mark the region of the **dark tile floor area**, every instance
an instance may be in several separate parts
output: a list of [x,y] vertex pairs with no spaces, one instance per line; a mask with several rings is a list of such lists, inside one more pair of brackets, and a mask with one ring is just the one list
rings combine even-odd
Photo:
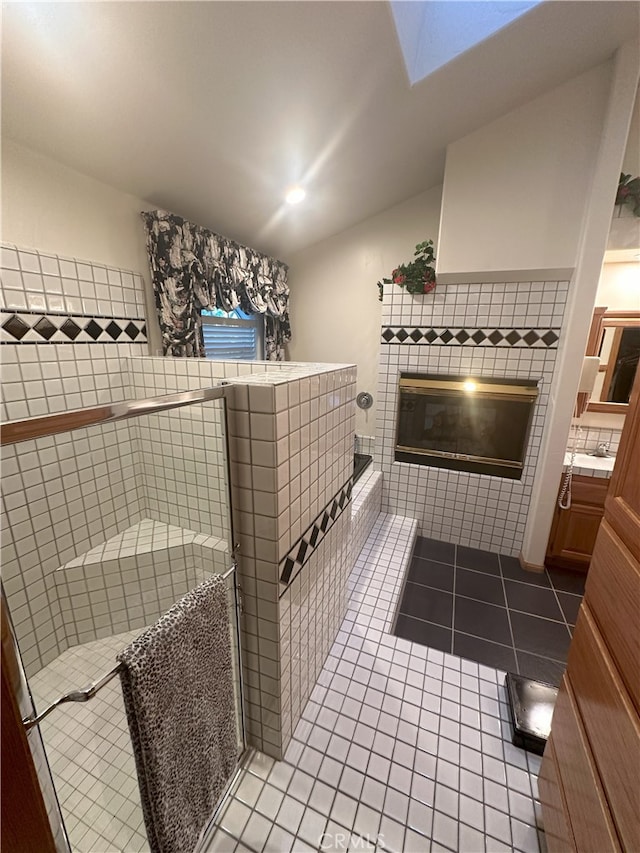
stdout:
[[565,667],[571,636],[584,590],[585,576],[567,571],[551,570],[536,574],[524,571],[516,558],[434,540],[418,537],[407,576],[394,632],[398,636],[487,665],[558,685]]

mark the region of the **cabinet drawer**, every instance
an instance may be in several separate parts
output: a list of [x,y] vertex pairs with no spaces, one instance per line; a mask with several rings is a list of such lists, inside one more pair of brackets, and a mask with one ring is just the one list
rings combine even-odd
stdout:
[[553,715],[552,726],[552,737],[559,770],[558,775],[563,790],[576,847],[580,853],[597,853],[620,850],[619,842],[599,776],[569,684],[565,676],[562,681]]
[[572,478],[572,503],[591,505],[599,507],[603,509],[610,482],[609,478],[601,478],[577,475]]
[[588,575],[586,587],[586,600],[621,676],[638,711],[640,708],[640,566],[629,550],[624,545],[610,525],[604,520],[599,533],[597,559],[593,561]]
[[546,745],[538,779],[539,796],[543,813],[545,837],[546,845],[549,853],[576,853],[576,848],[569,823],[567,807],[559,776],[552,734]]
[[[640,724],[634,706],[617,672],[587,604],[584,600],[569,653],[568,664],[569,683],[572,689],[618,833],[624,849],[631,851],[640,851],[640,786],[638,782],[638,769],[640,765]],[[557,754],[562,767],[562,758]]]

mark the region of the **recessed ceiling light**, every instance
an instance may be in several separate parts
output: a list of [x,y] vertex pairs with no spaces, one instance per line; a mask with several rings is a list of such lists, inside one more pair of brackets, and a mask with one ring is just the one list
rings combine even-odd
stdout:
[[291,205],[295,205],[301,202],[306,196],[306,192],[301,186],[296,186],[289,189],[286,194],[285,199],[287,203]]

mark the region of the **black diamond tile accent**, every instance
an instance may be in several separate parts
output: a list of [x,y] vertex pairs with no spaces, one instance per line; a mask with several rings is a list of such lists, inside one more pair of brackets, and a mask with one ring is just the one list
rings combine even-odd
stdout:
[[470,335],[464,330],[460,330],[455,336],[456,339],[462,344],[466,342],[469,339]]
[[29,330],[29,326],[16,315],[13,315],[3,323],[2,327],[17,340],[21,340]]
[[382,332],[382,337],[386,342],[390,342],[394,337],[394,334],[392,330],[388,328],[387,327],[383,333]]
[[309,544],[303,539],[300,543],[296,557],[296,561],[302,564],[306,555]]
[[146,336],[147,331],[146,328],[146,324],[142,325],[141,334]]
[[506,339],[508,343],[512,346],[518,342],[519,342],[521,338],[520,334],[517,331],[513,330],[507,334],[505,339]]
[[550,330],[544,334],[541,339],[547,346],[551,346],[557,342],[560,337],[552,331]]
[[478,330],[471,336],[475,343],[478,344],[482,343],[487,337],[485,333],[481,330]]
[[539,335],[533,330],[530,330],[523,336],[523,340],[528,344],[526,345],[531,346],[539,340]]
[[405,329],[400,329],[396,334],[396,336],[397,340],[401,343],[403,343],[409,336]]
[[73,342],[81,332],[81,328],[71,319],[67,319],[60,327],[60,331]]
[[131,340],[135,340],[139,335],[140,331],[134,323],[129,322],[127,326],[125,327],[124,331],[128,336]]
[[353,485],[351,477],[330,502],[327,506],[310,526],[303,535],[290,549],[286,557],[280,561],[281,570],[280,577],[281,582],[288,584],[292,578],[293,573],[297,573],[309,559],[311,555],[323,539],[325,534],[332,526],[334,522],[348,505]]
[[497,345],[501,340],[502,342],[503,337],[502,333],[495,329],[488,337],[492,344]]
[[295,561],[287,556],[281,576],[281,580],[287,583],[295,566]]
[[111,321],[107,326],[105,330],[114,341],[122,334],[122,329],[115,321]]
[[431,344],[438,338],[438,334],[436,333],[434,329],[430,329],[424,336],[430,345]]
[[95,341],[102,333],[102,327],[94,320],[92,320],[85,326],[85,330],[90,337]]
[[418,329],[414,329],[409,336],[412,340],[416,343],[422,339],[423,335]]
[[454,337],[451,331],[447,329],[442,333],[441,333],[439,337],[445,344],[449,343],[453,338]]
[[33,327],[33,329],[47,341],[56,333],[57,327],[45,317],[41,317]]

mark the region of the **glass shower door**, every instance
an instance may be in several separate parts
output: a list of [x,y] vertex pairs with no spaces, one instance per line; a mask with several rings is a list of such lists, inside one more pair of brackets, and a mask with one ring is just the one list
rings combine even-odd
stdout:
[[[7,445],[3,461],[22,475],[3,479],[5,507],[29,507],[28,490],[36,487],[43,503],[35,549],[24,542],[23,513],[6,512],[6,536],[5,590],[37,715],[66,692],[83,689],[114,669],[118,652],[190,590],[214,573],[225,577],[234,672],[238,758],[245,748],[243,720],[237,597],[228,477],[224,400],[188,402],[154,411],[153,401],[139,401],[120,419]],[[135,766],[119,680],[116,676],[103,685],[88,702],[63,704],[51,712],[39,725],[72,850],[82,853],[148,850]]]

